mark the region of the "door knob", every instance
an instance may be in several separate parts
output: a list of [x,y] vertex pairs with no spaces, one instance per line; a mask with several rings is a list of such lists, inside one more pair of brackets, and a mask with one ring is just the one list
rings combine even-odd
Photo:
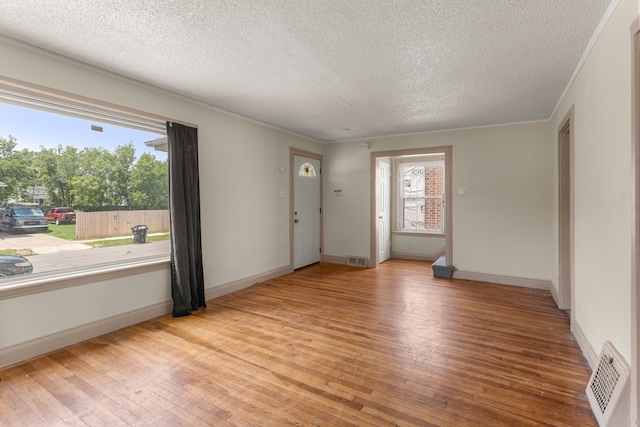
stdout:
[[296,219],[295,218],[294,223],[299,223],[299,221],[300,220]]

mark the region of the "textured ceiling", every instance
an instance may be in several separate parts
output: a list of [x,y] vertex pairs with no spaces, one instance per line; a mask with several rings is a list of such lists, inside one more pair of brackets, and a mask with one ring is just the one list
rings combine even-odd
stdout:
[[574,71],[588,43],[611,0],[477,0],[302,0],[152,0],[71,1],[67,0],[0,0],[0,34],[92,66],[192,98],[231,112],[322,141],[334,141],[406,133],[548,119]]

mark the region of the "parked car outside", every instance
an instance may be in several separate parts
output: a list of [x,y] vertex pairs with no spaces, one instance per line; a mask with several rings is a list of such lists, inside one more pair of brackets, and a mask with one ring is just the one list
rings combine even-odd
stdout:
[[54,207],[49,210],[46,215],[47,221],[50,223],[55,223],[56,225],[65,224],[70,224],[76,222],[76,213],[72,208],[68,207]]
[[27,259],[17,256],[4,255],[0,255],[0,278],[19,275],[24,275],[31,274],[33,270],[33,266]]
[[40,208],[24,206],[12,206],[4,209],[2,219],[2,230],[12,233],[19,232],[35,232],[37,231],[44,232],[48,231],[48,223],[46,218]]

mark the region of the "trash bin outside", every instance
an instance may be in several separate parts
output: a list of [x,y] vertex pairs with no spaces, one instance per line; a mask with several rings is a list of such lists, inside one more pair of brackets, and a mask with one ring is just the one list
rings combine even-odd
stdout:
[[131,228],[131,229],[133,233],[133,243],[136,244],[145,243],[146,241],[147,234],[148,228],[146,225],[137,225]]

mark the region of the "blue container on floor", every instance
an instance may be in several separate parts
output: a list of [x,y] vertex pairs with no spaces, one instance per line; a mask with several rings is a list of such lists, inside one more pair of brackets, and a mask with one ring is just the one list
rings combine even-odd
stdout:
[[433,275],[435,277],[442,278],[451,279],[453,275],[454,267],[445,264],[445,256],[443,255],[437,259],[432,265]]

